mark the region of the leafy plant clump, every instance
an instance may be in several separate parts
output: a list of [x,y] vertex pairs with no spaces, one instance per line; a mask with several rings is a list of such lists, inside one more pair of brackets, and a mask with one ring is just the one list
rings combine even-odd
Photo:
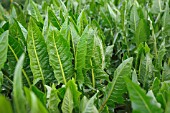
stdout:
[[43,0],[42,3],[36,3],[32,0],[26,0],[24,5],[13,2],[10,7],[10,11],[6,11],[0,4],[0,113],[126,113],[170,113],[170,35],[170,0],[77,0]]

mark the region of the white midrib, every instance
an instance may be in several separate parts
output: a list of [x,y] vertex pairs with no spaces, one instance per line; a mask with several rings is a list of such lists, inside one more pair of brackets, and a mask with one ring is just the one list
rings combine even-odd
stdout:
[[53,32],[53,36],[52,36],[54,47],[56,51],[56,55],[57,55],[60,66],[61,71],[64,83],[65,84],[66,84],[66,80],[63,68],[60,57],[58,51],[58,50],[56,46],[54,35],[54,30]]
[[38,65],[40,72],[43,82],[44,82],[44,77],[41,66],[39,60],[38,55],[37,57],[37,52],[35,46],[35,42],[33,36],[33,32],[31,32],[32,36],[31,36],[33,44],[34,51],[35,55]]

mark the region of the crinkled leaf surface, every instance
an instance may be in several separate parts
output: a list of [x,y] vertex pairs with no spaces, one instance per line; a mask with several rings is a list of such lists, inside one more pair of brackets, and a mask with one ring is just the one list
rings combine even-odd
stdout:
[[30,21],[28,26],[28,30],[27,47],[30,60],[30,66],[34,77],[33,84],[35,84],[40,80],[44,81],[43,82],[43,83],[47,82],[47,83],[54,80],[53,73],[49,64],[49,60],[47,51],[47,47],[45,43],[44,39],[41,33],[41,32],[36,24],[32,18],[30,18]]
[[59,31],[51,30],[47,39],[47,45],[49,57],[50,64],[54,70],[54,73],[56,78],[59,83],[63,83],[66,84],[68,80],[72,77],[73,73],[72,56],[67,40],[63,38],[63,37],[60,33]]
[[1,53],[0,58],[0,69],[3,68],[5,61],[6,63],[7,58],[8,44],[8,37],[9,31],[6,31],[0,35],[0,55]]
[[104,92],[104,96],[101,102],[101,104],[99,110],[100,111],[102,111],[106,104],[109,106],[110,106],[114,107],[113,106],[115,102],[118,103],[122,103],[124,101],[122,95],[122,94],[126,92],[126,88],[125,83],[123,78],[124,76],[129,77],[130,77],[131,73],[131,69],[133,58],[129,58],[127,59],[121,63],[115,71],[114,73],[114,77],[112,81],[113,82],[109,82],[106,88],[106,91]]

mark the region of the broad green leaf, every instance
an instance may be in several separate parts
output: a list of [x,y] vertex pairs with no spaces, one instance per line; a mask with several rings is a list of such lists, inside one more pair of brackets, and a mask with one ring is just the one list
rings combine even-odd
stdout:
[[154,95],[152,90],[149,90],[146,95],[149,97],[151,97],[151,102],[155,104],[160,108],[161,108],[161,104],[157,101]]
[[70,45],[70,28],[68,23],[69,21],[68,20],[70,19],[66,18],[64,23],[63,23],[61,27],[60,32],[64,39],[67,40],[67,41]]
[[[120,22],[120,13],[118,9],[114,6],[114,4],[111,5],[114,7],[111,8],[110,4],[107,4],[107,5],[110,15],[115,22]],[[113,8],[113,9],[112,10],[112,8]]]
[[94,30],[89,26],[87,26],[83,32],[83,33],[81,37],[86,37],[87,41],[87,47],[86,60],[85,67],[86,69],[90,69],[91,65],[91,62],[90,64],[91,60],[90,62],[91,59],[93,55],[94,51]]
[[146,55],[145,57],[142,53],[141,57],[139,69],[139,79],[143,86],[143,88],[148,89],[150,86],[152,81],[153,75],[153,69],[152,58],[150,53],[146,53]]
[[17,22],[20,28],[23,35],[26,41],[27,35],[28,33],[26,29],[21,23]]
[[64,96],[64,97],[61,108],[63,113],[72,113],[74,107],[73,98],[73,96],[70,88],[69,86],[66,90],[66,92]]
[[160,92],[158,92],[156,98],[159,103],[161,103],[161,108],[165,109],[166,107],[166,99],[165,99],[163,94]]
[[131,73],[131,69],[133,58],[128,58],[128,59],[122,62],[115,71],[114,73],[114,77],[112,81],[113,82],[109,82],[106,88],[106,91],[104,93],[104,98],[103,98],[100,106],[99,111],[102,111],[106,104],[113,107],[115,102],[118,103],[122,103],[124,100],[122,96],[123,92],[124,94],[126,90],[125,83],[123,77],[130,77]]
[[135,66],[136,71],[137,70],[140,64],[141,57],[144,51],[144,45],[142,43],[140,44],[139,45],[136,51],[135,50],[136,55]]
[[[15,65],[17,64],[19,58],[22,54],[23,52],[24,54],[24,49],[22,44],[21,46],[21,42],[20,44],[18,40],[13,37],[12,38],[9,34],[8,48],[8,52],[7,55],[8,61],[10,61],[9,63],[10,73],[13,75],[15,69]],[[23,68],[22,71],[22,73],[26,79],[29,85],[31,85],[29,78],[28,73],[30,69],[28,68]],[[28,58],[28,56],[26,56],[25,60],[29,59]],[[26,61],[23,63],[26,64]]]
[[[105,53],[104,51],[103,53],[104,49],[103,51],[104,47],[101,48],[100,46],[102,56],[102,68],[105,68],[103,67],[108,68],[109,68],[110,64],[111,66],[111,60],[113,59],[111,59],[113,52],[114,45],[109,45],[111,46],[107,46],[105,49]],[[99,45],[102,46],[102,42],[98,42],[101,44]],[[102,54],[104,53],[104,55]]]
[[85,10],[82,10],[82,11],[79,16],[77,20],[77,24],[80,35],[81,34],[83,33],[85,27],[88,23],[87,16],[86,18]]
[[47,108],[49,109],[50,113],[57,113],[55,112],[60,113],[59,111],[59,107],[58,109],[59,105],[58,107],[59,104],[61,100],[60,99],[58,95],[58,91],[55,87],[53,83],[52,88],[50,88],[51,91],[50,92],[49,99],[48,97],[47,104]]
[[[105,82],[105,81],[109,81],[109,76],[108,75],[102,68],[99,61],[96,60],[94,56],[94,59],[92,59],[92,78],[92,82],[94,82],[93,84],[94,84],[93,87],[97,86],[95,87],[98,89],[99,89],[104,87],[105,86],[101,84]],[[95,80],[93,81],[93,78]],[[93,77],[94,75],[94,78]]]
[[162,82],[161,85],[161,89],[160,87],[158,94],[157,92],[157,97],[156,97],[159,103],[161,103],[161,106],[164,110],[166,107],[166,105],[168,101],[170,89],[169,86],[170,88],[170,83],[168,82]]
[[15,20],[14,19],[14,23],[10,26],[9,31],[9,33],[10,37],[14,38],[19,42],[23,49],[24,49],[24,47],[26,44],[25,38],[23,33],[20,27],[18,22]]
[[42,81],[45,86],[45,82],[48,83],[54,81],[53,73],[49,64],[49,60],[48,56],[47,49],[44,39],[41,33],[41,32],[36,24],[32,18],[30,18],[30,21],[28,26],[28,30],[27,45],[28,52],[30,60],[30,66],[34,77],[33,84],[36,84],[39,80],[43,80]]
[[13,5],[15,9],[17,16],[16,20],[21,23],[25,28],[26,26],[26,19],[22,9],[20,5],[15,2],[14,1]]
[[0,113],[14,113],[12,112],[12,108],[10,102],[10,101],[7,100],[4,96],[0,95]]
[[[104,51],[104,45],[102,41],[98,35],[94,35],[94,51],[93,56],[94,54],[94,59],[98,62],[98,66],[99,64],[102,68],[103,70],[107,64],[105,64],[111,60],[111,58],[110,58],[113,51],[113,46],[107,46],[106,51]],[[107,62],[106,60],[105,56],[106,58],[107,56]]]
[[37,87],[33,86],[31,86],[31,89],[33,93],[34,93],[44,106],[46,105],[46,94],[38,89]]
[[161,0],[153,0],[152,2],[152,6],[150,10],[151,10],[151,13],[156,14],[160,13],[162,11],[163,5],[163,1]]
[[165,41],[164,39],[163,42],[162,42],[158,51],[158,58],[156,62],[156,68],[159,70],[157,71],[161,71],[162,67],[162,63],[164,59],[165,54],[166,54]]
[[8,60],[12,61],[10,63],[9,61],[9,65],[13,71],[15,67],[15,66],[18,61],[19,58],[24,51],[23,49],[25,48],[21,48],[24,46],[20,45],[22,44],[18,42],[20,41],[16,41],[18,40],[13,37],[9,36],[8,47],[9,48],[8,51]]
[[61,99],[63,99],[66,91],[66,87],[62,87],[58,89],[58,94]]
[[[105,59],[104,48],[102,42],[102,40],[97,36],[95,36],[94,49],[93,56],[91,62],[92,60],[92,73],[94,73],[95,84],[96,88],[98,88],[99,89],[104,87],[105,86],[101,83],[103,83],[106,81],[104,80],[109,81],[109,77],[104,70],[105,64]],[[109,51],[107,51],[106,53],[106,57],[109,54]]]
[[96,95],[98,94],[96,94],[88,100],[86,96],[83,97],[80,104],[80,108],[78,109],[80,109],[79,113],[99,113],[94,104],[94,102],[96,98]]
[[33,0],[29,0],[29,5],[28,3],[27,8],[28,14],[35,18],[37,21],[43,23],[43,19],[40,13],[38,7],[37,9],[37,5]]
[[26,98],[28,102],[30,109],[30,113],[48,113],[48,112],[44,106],[41,102],[32,91],[31,91],[27,88],[25,86],[24,91],[25,89]]
[[48,13],[47,15],[46,13],[44,22],[43,26],[42,35],[44,36],[45,42],[48,36],[49,27],[48,22]]
[[165,112],[165,113],[169,113],[170,111],[170,106],[169,108],[170,104],[170,92],[168,92],[167,99],[168,97],[167,102]]
[[50,30],[47,40],[47,46],[49,57],[50,64],[54,70],[54,72],[55,76],[59,83],[63,83],[66,84],[69,79],[73,76],[73,70],[72,59],[72,55],[70,51],[69,44],[68,46],[68,41],[64,38],[63,37],[60,33],[59,31]]
[[68,82],[66,86],[68,88],[70,88],[70,90],[73,96],[73,99],[74,107],[78,107],[80,102],[80,97],[81,93],[78,91],[77,84],[76,84],[74,79],[73,79],[69,81]]
[[161,79],[162,77],[162,81],[166,81],[170,80],[170,67],[165,61],[164,64],[162,75]]
[[138,81],[136,70],[134,70],[132,74],[132,82],[137,83],[135,84],[140,84]]
[[26,100],[24,95],[22,83],[22,70],[24,59],[24,55],[23,53],[18,61],[17,65],[16,66],[14,74],[13,87],[13,92],[14,96],[13,96],[15,108],[16,108],[16,112],[19,113],[25,113],[26,111],[26,107],[25,109],[26,105],[26,101],[24,100]]
[[[127,2],[126,1],[122,2],[122,6],[119,11],[120,11],[120,20],[121,20],[121,23],[120,26],[121,26],[121,28],[124,32],[126,28],[125,27],[127,23],[125,22],[126,21],[127,13],[128,12],[126,7],[127,7]],[[117,21],[119,21],[117,20]],[[118,22],[117,23],[118,23]]]
[[74,56],[76,52],[75,53],[77,46],[77,44],[80,38],[79,34],[74,25],[72,22],[70,22],[69,27],[70,27],[71,35],[72,47],[74,52]]
[[131,29],[135,30],[132,32],[135,32],[137,28],[138,23],[140,19],[140,18],[137,11],[138,7],[137,8],[137,4],[136,1],[133,5],[133,6],[130,12],[130,21]]
[[169,7],[169,0],[167,0],[164,14],[163,13],[162,20],[163,32],[161,32],[165,35],[170,36],[170,31],[169,33],[170,27],[170,17],[169,10],[170,12]]
[[130,79],[126,78],[125,79],[126,83],[130,98],[131,99],[132,107],[134,113],[162,113],[162,109],[157,105],[159,103],[155,103],[151,97],[146,95],[145,91],[144,90],[140,88],[140,86],[132,82]]
[[53,26],[55,26],[59,31],[61,27],[59,21],[54,13],[50,8],[48,11],[48,21],[50,24],[51,22]]
[[160,81],[156,76],[151,87],[151,89],[153,92],[155,96],[156,96],[159,91],[160,87]]
[[0,6],[0,21],[3,20],[7,19],[5,20],[7,20],[8,15],[9,15],[7,11],[2,5],[1,3]]
[[67,8],[62,0],[58,0],[58,1],[60,4],[60,6],[65,14],[64,16],[67,17],[68,16],[68,12]]
[[6,31],[0,35],[0,55],[1,53],[0,58],[0,68],[1,70],[4,66],[5,61],[6,63],[7,58],[8,44],[8,37],[9,31]]
[[9,23],[12,24],[14,22],[14,18],[17,18],[17,14],[15,9],[16,8],[12,7],[11,12],[9,19]]
[[149,33],[150,35],[149,30],[149,25],[146,20],[142,19],[141,18],[136,29],[135,36],[134,40],[137,46],[141,43],[144,42],[146,42],[149,38]]
[[75,59],[75,68],[77,72],[76,79],[81,85],[84,81],[83,69],[85,68],[86,57],[87,51],[87,40],[86,36],[83,36],[83,38],[82,36],[77,44],[76,54]]

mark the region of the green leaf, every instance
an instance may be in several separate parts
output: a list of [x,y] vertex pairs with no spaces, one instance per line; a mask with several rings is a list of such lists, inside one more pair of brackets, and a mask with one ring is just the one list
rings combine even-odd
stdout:
[[70,43],[70,31],[68,22],[70,22],[68,20],[70,19],[66,18],[64,23],[63,23],[61,27],[60,32],[64,39],[67,40],[68,43]]
[[22,54],[16,66],[14,74],[13,87],[13,91],[14,95],[13,100],[14,98],[14,103],[16,110],[17,113],[25,113],[26,111],[26,107],[25,109],[26,105],[26,101],[24,100],[26,100],[24,95],[22,83],[22,70],[24,58],[24,54]]
[[83,97],[80,104],[80,108],[78,109],[80,109],[79,113],[99,113],[95,106],[94,107],[94,102],[96,98],[96,95],[98,94],[96,94],[88,100],[86,96]]
[[50,8],[48,11],[48,21],[50,24],[51,22],[53,26],[55,26],[59,31],[61,27],[59,21],[52,10]]
[[155,96],[156,96],[159,91],[160,87],[161,83],[160,85],[160,80],[156,77],[155,76],[151,89],[153,92]]
[[160,13],[162,10],[163,5],[163,1],[161,0],[153,0],[152,2],[152,6],[150,10],[152,12],[150,13],[156,14]]
[[93,57],[94,49],[94,30],[89,26],[87,26],[83,32],[83,33],[81,37],[86,37],[87,41],[87,47],[86,60],[85,67],[86,69],[90,69],[91,65],[90,61],[91,62],[92,55]]
[[73,96],[74,107],[78,107],[80,102],[80,97],[81,93],[78,91],[77,84],[76,84],[74,79],[71,80],[70,79],[66,86],[68,88],[69,87]]
[[63,113],[72,113],[74,107],[73,98],[73,96],[70,88],[69,86],[66,90],[66,92],[64,96],[64,97],[61,108]]
[[15,68],[15,66],[18,61],[19,57],[21,56],[24,51],[21,44],[17,41],[18,40],[14,38],[10,36],[9,35],[8,48],[9,46],[8,53],[8,60],[12,62],[9,62],[9,66],[13,71]]
[[160,87],[158,94],[157,92],[157,97],[156,97],[159,103],[161,103],[161,106],[164,110],[166,107],[166,106],[169,96],[169,94],[168,94],[170,91],[169,86],[170,88],[170,83],[167,81],[161,83],[161,89]]
[[104,98],[103,98],[100,106],[99,111],[102,111],[106,104],[113,107],[113,106],[115,102],[118,103],[122,103],[124,100],[122,94],[125,93],[126,89],[125,84],[123,77],[125,76],[130,77],[131,73],[131,69],[133,58],[129,58],[127,59],[121,63],[115,71],[114,73],[114,77],[112,81],[113,82],[109,82],[106,88],[106,91],[104,93]]
[[[9,36],[8,47],[8,51],[7,55],[8,61],[11,61],[7,63],[9,63],[10,73],[12,76],[13,74],[15,69],[15,65],[17,64],[19,58],[22,54],[23,52],[24,54],[24,48],[22,44],[21,46],[21,43],[15,38],[10,35]],[[25,68],[21,70],[23,71],[22,72],[24,76],[27,80],[28,84],[31,85],[30,81],[28,77],[29,77],[28,75],[28,71],[30,71],[30,70],[29,68]],[[28,59],[28,56],[26,56],[26,59]],[[24,63],[26,64],[26,60]]]
[[156,59],[156,67],[159,72],[161,72],[162,68],[163,68],[162,63],[164,59],[164,57],[166,53],[165,43],[165,39],[164,39],[160,46],[159,50],[158,51],[158,59]]
[[144,90],[140,88],[140,86],[132,82],[130,79],[126,78],[125,79],[126,83],[129,94],[131,100],[133,111],[135,113],[162,113],[162,110],[155,101],[152,100],[154,99],[149,96],[147,96]]
[[[110,58],[113,51],[113,46],[107,46],[105,53],[104,50],[104,45],[102,41],[98,35],[94,35],[94,50],[93,57],[97,65],[98,65],[102,68],[100,69],[104,69],[105,67],[106,64],[107,66],[107,61],[109,65],[109,61],[112,59]],[[108,59],[105,58],[106,56],[107,58]]]
[[162,81],[166,81],[170,80],[170,67],[165,61],[164,64],[162,75],[161,79],[162,77]]
[[169,108],[170,104],[170,93],[169,91],[167,97],[168,95],[167,99],[168,97],[166,105],[165,113],[169,113],[170,111],[170,106]]
[[50,112],[51,113],[57,113],[55,112],[60,113],[58,106],[61,100],[60,99],[58,95],[58,89],[57,91],[55,87],[53,83],[52,88],[50,87],[49,97],[46,98],[48,98],[47,102],[47,106]]
[[29,3],[26,8],[27,8],[28,14],[35,18],[37,21],[43,23],[43,19],[40,13],[38,7],[37,9],[37,5],[33,0],[29,0]]
[[84,81],[83,69],[85,68],[86,57],[87,51],[87,39],[85,35],[82,36],[84,37],[81,37],[77,45],[76,53],[75,60],[75,68],[77,72],[76,79],[81,85]]
[[11,104],[10,103],[4,96],[0,95],[0,113],[13,113],[12,110]]
[[146,20],[142,19],[140,19],[139,23],[136,29],[135,36],[134,40],[137,46],[141,43],[144,42],[146,42],[148,40],[150,32],[149,34],[149,25]]
[[42,35],[44,36],[45,42],[47,38],[48,36],[49,27],[48,23],[49,25],[48,21],[49,19],[48,18],[48,14],[45,15],[44,25],[43,23]]
[[137,84],[141,84],[138,82],[137,73],[136,75],[136,70],[134,70],[132,74],[132,82],[136,83]]
[[0,55],[1,53],[0,58],[0,68],[1,70],[4,66],[5,61],[6,63],[7,58],[8,44],[8,37],[9,31],[6,31],[0,35]]
[[71,54],[69,46],[67,40],[64,39],[62,35],[61,35],[59,31],[50,30],[49,35],[47,39],[47,46],[49,57],[50,64],[54,70],[54,72],[55,76],[59,83],[63,83],[66,84],[69,79],[73,76],[73,71],[72,58],[72,54]]
[[75,26],[71,21],[69,25],[70,26],[71,34],[72,47],[74,52],[74,57],[75,55],[76,51],[75,53],[77,46],[77,44],[80,38],[79,34],[75,27]]
[[18,3],[14,2],[13,5],[15,9],[17,16],[16,20],[20,22],[25,28],[26,26],[26,19],[22,9]]
[[28,102],[30,109],[30,113],[48,113],[48,112],[44,106],[41,102],[32,91],[31,91],[27,88],[25,86],[24,91],[25,89],[26,98]]
[[169,33],[170,27],[170,15],[169,10],[170,12],[169,7],[169,0],[167,0],[164,14],[163,13],[162,19],[163,33],[162,31],[163,35],[167,36],[165,35],[170,36],[170,31]]
[[19,42],[23,49],[24,49],[24,47],[26,44],[25,38],[21,28],[19,24],[16,20],[13,21],[15,22],[11,25],[9,29],[9,33],[10,37],[14,38]]
[[45,107],[46,104],[46,94],[40,90],[36,87],[35,86],[31,86],[31,89],[41,102]]
[[28,30],[27,45],[28,52],[30,60],[30,66],[34,77],[33,84],[36,84],[39,80],[43,80],[42,81],[45,86],[45,82],[48,83],[54,81],[53,73],[49,64],[49,60],[48,56],[47,49],[44,39],[41,33],[41,32],[36,24],[32,18],[30,18],[30,21],[28,26]]
[[77,20],[77,24],[78,28],[80,34],[82,34],[82,32],[83,32],[85,27],[88,23],[87,16],[86,18],[85,10],[82,10],[82,11],[79,16]]
[[150,53],[146,53],[146,55],[145,57],[142,53],[141,57],[139,69],[139,79],[142,84],[143,84],[143,88],[148,89],[150,87],[153,77],[153,69],[152,58]]
[[109,4],[107,4],[107,5],[110,15],[114,21],[119,22],[120,22],[120,13],[118,9],[114,6],[114,4],[112,4],[113,6],[113,10]]
[[[109,81],[109,77],[107,73],[104,70],[105,66],[105,62],[106,63],[108,62],[109,64],[109,61],[105,61],[104,47],[102,43],[102,40],[97,36],[95,36],[94,48],[93,52],[94,50],[93,55],[91,60],[92,62],[92,73],[94,73],[95,85],[97,89],[103,88],[106,85],[103,85],[106,79],[106,81]],[[106,52],[106,56],[108,56],[109,58],[107,59],[111,58],[109,56],[108,54],[112,53],[113,48],[111,46],[111,53],[109,50]]]
[[138,3],[134,3],[132,8],[130,12],[130,22],[129,20],[131,27],[132,30],[133,28],[134,32],[135,32],[137,28],[138,23],[140,19],[140,17],[139,17],[137,9],[138,9],[137,4]]

